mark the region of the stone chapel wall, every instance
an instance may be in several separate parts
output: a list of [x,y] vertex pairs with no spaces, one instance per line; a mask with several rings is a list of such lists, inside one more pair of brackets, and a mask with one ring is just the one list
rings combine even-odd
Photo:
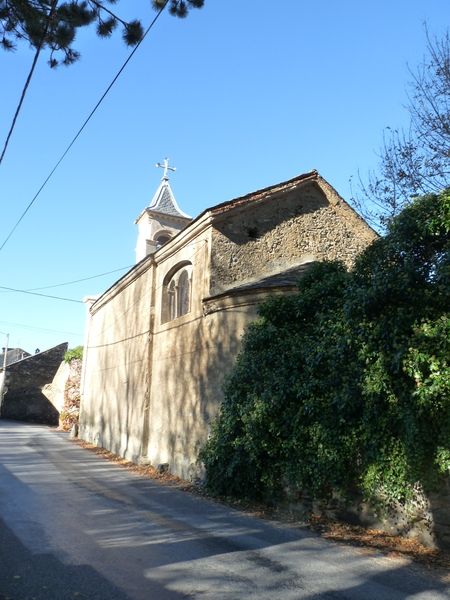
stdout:
[[92,312],[88,338],[84,353],[84,372],[82,376],[82,397],[80,415],[80,438],[103,447],[130,460],[137,461],[141,453],[142,432],[145,404],[148,398],[148,378],[150,321],[152,269],[149,262],[148,268],[130,281],[125,280],[117,284],[117,289],[110,297],[106,297]]
[[356,257],[376,236],[375,232],[346,205],[331,196],[331,202],[316,184],[310,183],[279,194],[256,205],[249,204],[224,216],[214,227],[212,245],[211,270],[211,294],[220,293],[239,283],[250,281],[287,269],[303,261],[340,259],[350,267]]
[[193,479],[201,474],[197,460],[199,450],[208,437],[211,422],[218,412],[223,396],[222,388],[224,379],[231,369],[240,346],[241,337],[247,324],[256,317],[256,306],[246,307],[234,307],[205,316],[194,314],[181,317],[182,322],[174,323],[155,333],[155,343],[152,367],[152,400],[149,423],[150,427],[148,453],[148,460],[152,465],[168,464],[170,471],[186,479]]
[[[192,465],[199,450],[199,440],[206,439],[203,434],[209,409],[205,400],[205,392],[210,374],[208,362],[216,352],[203,321],[202,299],[209,288],[209,254],[210,230],[206,229],[186,242],[176,251],[156,254],[155,307],[154,330],[151,343],[152,360],[150,369],[151,385],[148,431],[144,436],[146,440],[145,459],[155,465],[168,463],[171,472],[188,478],[192,473]],[[192,273],[189,313],[173,318],[167,318],[167,280],[186,266]]]
[[[207,438],[211,422],[218,412],[223,397],[222,384],[235,359],[245,327],[257,316],[257,306],[266,292],[260,293],[255,290],[242,298],[232,294],[217,300],[209,297],[309,261],[338,258],[351,265],[356,255],[377,236],[355,213],[332,192],[325,194],[318,185],[309,183],[285,190],[268,198],[223,212],[211,210],[115,284],[92,307],[82,386],[82,409],[80,415],[80,437],[134,461],[142,460],[155,465],[168,463],[171,472],[186,478],[196,477],[198,450]],[[192,276],[190,311],[174,317],[170,310],[172,282],[178,284],[175,274],[185,267]]]

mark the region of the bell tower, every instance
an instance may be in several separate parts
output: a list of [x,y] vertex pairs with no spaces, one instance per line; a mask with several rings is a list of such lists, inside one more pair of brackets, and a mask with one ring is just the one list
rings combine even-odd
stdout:
[[166,157],[163,163],[157,163],[156,166],[163,169],[163,175],[160,183],[148,207],[145,208],[135,221],[138,227],[138,235],[136,247],[136,263],[144,258],[149,254],[153,253],[180,231],[186,227],[193,219],[181,211],[176,201],[170,186],[168,172],[177,170],[169,165],[169,161]]

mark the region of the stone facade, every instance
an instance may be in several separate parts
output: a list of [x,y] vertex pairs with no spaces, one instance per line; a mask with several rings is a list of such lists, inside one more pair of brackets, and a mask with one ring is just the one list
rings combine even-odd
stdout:
[[213,231],[211,265],[211,294],[220,293],[236,283],[257,280],[264,274],[277,273],[297,264],[325,260],[341,260],[350,267],[355,257],[374,239],[374,232],[365,225],[357,214],[322,180],[320,188],[315,181],[303,183],[300,200],[297,186],[279,185],[267,195],[263,193],[252,201],[238,204],[231,213],[225,210],[216,220]]
[[420,485],[416,485],[414,498],[404,505],[399,502],[392,502],[388,508],[383,509],[368,502],[356,494],[351,498],[342,498],[335,494],[329,501],[314,501],[300,490],[286,489],[284,501],[275,498],[273,503],[278,503],[280,507],[303,519],[308,518],[311,514],[324,516],[330,519],[382,530],[392,535],[413,538],[428,547],[446,549],[450,549],[450,477],[443,480],[439,490],[426,495]]
[[1,407],[1,417],[11,419],[54,425],[58,425],[58,410],[43,393],[45,386],[52,382],[67,349],[67,342],[45,351],[30,356],[8,366],[6,373],[6,390]]
[[[310,263],[319,260],[340,258],[350,265],[358,253],[377,236],[315,171],[289,181],[219,205],[205,211],[159,249],[154,250],[88,307],[88,321],[82,379],[80,421],[80,437],[134,461],[168,465],[170,471],[184,478],[193,478],[200,474],[197,458],[199,449],[207,438],[211,421],[217,414],[222,398],[222,381],[232,367],[245,327],[256,317],[258,304],[269,295],[295,292],[296,282]],[[189,295],[189,309],[185,311],[186,295],[180,296],[183,276]]]

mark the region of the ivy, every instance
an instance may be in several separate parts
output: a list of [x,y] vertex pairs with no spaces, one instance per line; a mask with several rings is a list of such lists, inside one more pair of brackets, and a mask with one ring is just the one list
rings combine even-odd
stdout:
[[298,294],[269,300],[260,307],[260,318],[247,329],[239,357],[225,387],[225,399],[208,441],[201,452],[210,492],[220,495],[270,499],[288,489],[297,489],[318,499],[325,499],[336,491],[344,496],[358,492],[381,503],[408,502],[418,485],[425,490],[433,488],[450,469],[450,374],[448,362],[450,341],[450,193],[420,197],[391,222],[387,235],[375,242],[361,254],[350,273],[339,261],[315,264],[300,282]]

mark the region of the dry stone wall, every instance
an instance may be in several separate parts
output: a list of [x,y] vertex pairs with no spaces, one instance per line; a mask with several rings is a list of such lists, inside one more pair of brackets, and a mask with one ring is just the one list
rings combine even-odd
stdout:
[[314,500],[307,494],[299,490],[286,488],[284,500],[274,499],[275,504],[303,519],[308,517],[312,514],[326,517],[335,520],[365,527],[379,529],[389,534],[412,538],[431,548],[450,549],[450,478],[447,477],[441,484],[440,489],[426,495],[420,485],[416,485],[414,498],[404,505],[399,502],[393,502],[386,508],[366,501],[355,493],[352,498],[344,498],[335,493],[329,500]]

